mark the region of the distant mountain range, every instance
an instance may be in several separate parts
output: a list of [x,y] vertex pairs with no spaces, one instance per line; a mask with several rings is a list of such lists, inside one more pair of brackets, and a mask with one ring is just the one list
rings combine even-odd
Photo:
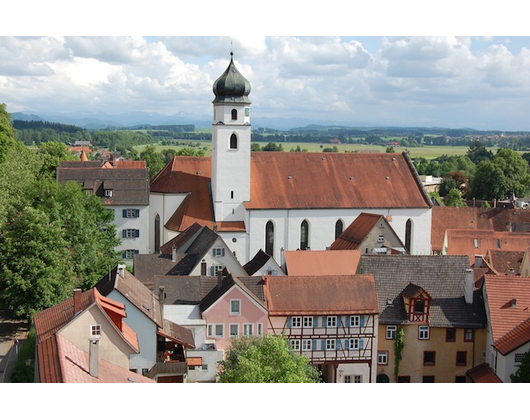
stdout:
[[[90,130],[110,128],[127,128],[142,125],[178,125],[193,124],[197,128],[211,128],[212,122],[211,117],[204,115],[166,115],[141,112],[113,115],[103,113],[86,115],[52,114],[42,114],[38,115],[15,112],[10,114],[13,120],[34,121],[45,121],[73,125]],[[252,122],[253,129],[272,129],[286,131],[306,131],[356,128],[360,130],[395,129],[410,131],[421,131],[428,133],[448,131],[448,128],[424,127],[389,127],[379,126],[373,122],[349,124],[335,121],[317,121],[306,119],[266,118],[253,117]],[[470,127],[456,130],[471,132],[478,131]]]

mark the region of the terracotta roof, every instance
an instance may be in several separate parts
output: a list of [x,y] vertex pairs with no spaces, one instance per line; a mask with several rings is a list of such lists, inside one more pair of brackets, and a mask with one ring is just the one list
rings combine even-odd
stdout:
[[510,270],[513,270],[514,273],[519,273],[522,261],[524,255],[524,251],[507,251],[489,250],[485,258],[487,259],[489,265],[494,269],[497,274],[510,274]]
[[345,275],[343,276],[282,276],[264,277],[264,292],[270,316],[281,315],[310,314],[318,315],[349,314],[376,314],[378,310],[374,279],[372,275]]
[[[503,276],[485,275],[484,286],[487,295],[492,337],[493,344],[496,346],[498,341],[512,331],[522,334],[522,338],[526,337],[528,333],[528,326],[523,325],[530,317],[530,278],[518,276]],[[517,338],[511,335],[501,342],[501,346],[505,352]],[[522,326],[516,332],[515,330],[518,326]],[[511,303],[514,298],[515,300],[514,304]]]
[[410,283],[420,287],[431,296],[429,315],[429,325],[439,327],[480,328],[486,327],[486,316],[481,291],[474,291],[473,304],[466,304],[465,299],[465,277],[469,264],[467,256],[419,255],[361,255],[361,273],[366,274],[374,274],[381,324],[405,324],[409,322],[402,297],[402,293]]
[[502,232],[486,230],[467,230],[449,229],[446,231],[447,239],[447,255],[468,255],[470,264],[474,262],[476,255],[486,255],[489,250],[516,251],[524,252],[530,245],[530,234],[526,233],[506,232]]
[[530,342],[530,318],[517,326],[502,337],[495,343],[495,347],[498,349],[501,354],[505,355],[510,352],[517,349],[526,343]]
[[[98,377],[91,376],[89,372],[89,354],[76,346],[61,335],[57,335],[57,356],[60,362],[61,368],[61,376],[53,378],[49,377],[42,378],[47,382],[70,383],[154,383],[153,380],[121,367],[102,359],[99,360],[98,373]],[[50,381],[45,380],[50,379]]]
[[493,229],[497,231],[529,232],[530,232],[530,212],[526,209],[510,209],[494,208],[496,209],[491,209],[487,212],[487,216],[490,218],[493,225]]
[[121,160],[118,160],[114,162],[114,167],[117,168],[146,168],[146,162],[142,160],[142,161]]
[[432,209],[431,238],[432,251],[437,252],[443,251],[442,250],[446,229],[490,230],[494,230],[492,222],[487,216],[485,209],[469,207],[458,207],[434,206]]
[[357,273],[357,269],[360,261],[361,253],[357,250],[337,250],[315,251],[306,250],[304,251],[285,251],[285,260],[287,275],[292,276],[306,276],[329,275],[353,275]]
[[357,249],[374,227],[382,216],[377,214],[365,213],[361,213],[342,233],[330,246],[330,250],[338,250]]
[[502,382],[489,366],[487,363],[483,363],[471,369],[467,372],[467,376],[471,379],[472,382],[477,383],[502,383]]
[[[253,152],[251,156],[251,201],[244,204],[247,209],[304,208],[428,208],[433,204],[424,189],[410,160],[406,154],[312,153],[295,153]],[[211,157],[176,156],[151,182],[151,193],[183,193],[188,195],[166,224],[166,228],[181,232],[196,222],[213,229],[214,224],[210,191],[211,171]],[[220,225],[218,229],[244,229],[241,221],[235,226]]]

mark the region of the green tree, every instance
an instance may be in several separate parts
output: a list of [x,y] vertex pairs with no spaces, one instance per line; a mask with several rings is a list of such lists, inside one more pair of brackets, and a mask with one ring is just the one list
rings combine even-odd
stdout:
[[530,383],[530,352],[526,352],[517,371],[514,374],[510,374],[510,378],[513,383]]
[[60,302],[68,297],[75,286],[72,259],[59,221],[51,221],[45,212],[26,206],[0,235],[0,254],[2,258],[0,273],[0,290],[6,303],[16,316],[26,316],[30,318],[37,312]]
[[490,160],[484,160],[479,163],[476,168],[475,173],[471,181],[471,191],[470,195],[478,199],[505,199],[515,194],[516,197],[524,197],[530,190],[530,172],[528,164],[517,152],[509,149],[499,149],[496,155]]
[[113,222],[113,212],[104,207],[98,197],[93,195],[86,195],[79,184],[73,181],[67,183],[63,186],[52,180],[44,180],[39,183],[38,194],[35,198],[34,206],[48,215],[51,221],[56,221],[61,225],[63,237],[67,242],[75,272],[76,284],[83,289],[91,288],[108,270],[120,261],[120,254],[113,249],[121,243],[116,234],[116,228]]
[[51,141],[46,143],[42,143],[39,148],[37,153],[40,164],[40,169],[38,175],[39,178],[50,178],[55,179],[56,175],[56,169],[60,161],[77,160],[79,159],[71,153],[66,144],[55,141]]
[[276,143],[269,142],[267,145],[263,146],[262,151],[283,151],[283,148],[281,144],[277,145]]
[[462,194],[459,188],[454,188],[449,191],[444,201],[444,204],[449,207],[467,207],[466,201],[462,198]]
[[485,160],[489,160],[494,156],[491,152],[486,149],[486,146],[482,144],[479,140],[475,140],[470,143],[469,149],[465,155],[470,158],[471,161],[477,164]]
[[318,370],[309,363],[309,359],[292,351],[286,338],[269,334],[263,337],[244,337],[233,339],[231,347],[227,351],[225,360],[220,363],[220,372],[217,380],[222,383],[311,383],[318,382],[320,377]]
[[10,148],[14,146],[15,142],[15,131],[11,123],[10,114],[6,110],[6,105],[0,102],[0,164],[5,161],[7,152]]
[[146,161],[146,165],[149,169],[150,177],[151,179],[159,173],[163,168],[165,164],[163,155],[157,151],[155,145],[148,145],[140,154],[140,159]]

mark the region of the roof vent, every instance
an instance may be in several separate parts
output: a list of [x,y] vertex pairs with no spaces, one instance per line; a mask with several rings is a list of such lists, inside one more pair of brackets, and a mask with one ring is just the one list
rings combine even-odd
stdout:
[[388,180],[391,178],[388,176],[386,176],[385,179]]
[[511,300],[511,307],[516,307],[516,299],[514,298],[512,299]]
[[393,305],[393,299],[387,299],[387,305]]
[[201,175],[201,171],[197,171],[196,173],[197,175]]
[[288,176],[289,181],[291,178],[292,180],[292,176]]
[[349,177],[350,180],[354,180],[354,177],[352,176]]

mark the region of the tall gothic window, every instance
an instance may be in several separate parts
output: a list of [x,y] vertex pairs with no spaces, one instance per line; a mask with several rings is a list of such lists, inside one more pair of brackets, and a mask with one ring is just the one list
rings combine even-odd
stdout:
[[406,223],[405,238],[405,246],[408,252],[411,253],[412,231],[412,222],[410,218]]
[[154,252],[156,253],[160,252],[160,216],[156,213],[154,225],[155,223],[154,230]]
[[342,234],[343,230],[343,224],[342,220],[339,219],[336,223],[335,226],[335,239],[336,239]]
[[237,110],[236,109],[232,109],[231,114],[232,121],[233,120],[237,120],[238,114]]
[[233,133],[230,138],[230,149],[237,149],[237,144],[238,142],[237,137],[235,133]]
[[301,224],[300,235],[300,248],[301,250],[305,250],[309,247],[308,246],[309,228],[308,223],[305,219]]
[[266,225],[266,234],[265,247],[265,251],[268,255],[273,256],[274,248],[274,225],[272,221],[268,221]]

